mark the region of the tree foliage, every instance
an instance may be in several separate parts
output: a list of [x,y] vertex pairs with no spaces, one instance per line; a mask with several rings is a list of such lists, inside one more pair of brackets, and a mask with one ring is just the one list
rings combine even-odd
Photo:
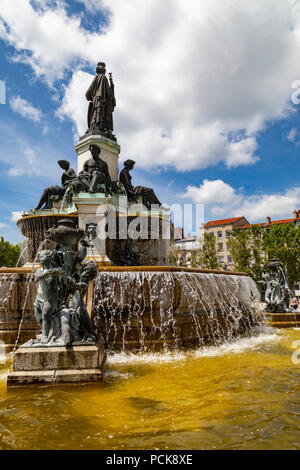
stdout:
[[264,233],[262,227],[252,226],[246,230],[241,230],[237,228],[232,230],[230,238],[231,255],[235,265],[235,271],[244,271],[256,281],[261,280],[262,278],[262,274],[266,267],[266,258],[263,245]]
[[20,246],[11,244],[9,241],[5,241],[3,237],[1,237],[0,240],[0,267],[4,266],[7,267],[15,267],[17,263],[18,259],[20,255]]
[[264,247],[268,260],[276,258],[280,261],[287,272],[288,280],[291,286],[296,282],[300,280],[300,226],[295,227],[293,223],[289,223],[290,224],[272,225],[269,233],[266,233],[264,237]]
[[235,271],[243,271],[250,275],[256,281],[261,280],[263,271],[268,271],[268,264],[271,259],[274,258],[281,262],[288,275],[288,280],[291,286],[296,282],[300,280],[300,226],[295,227],[293,223],[287,224],[277,224],[271,225],[270,230],[260,226],[252,226],[246,230],[241,230],[237,228],[232,231],[230,239],[232,256],[235,266]]
[[219,262],[218,253],[217,255],[216,242],[214,236],[210,233],[204,233],[204,242],[199,254],[199,262],[201,266],[201,267],[209,269],[219,269],[221,266]]

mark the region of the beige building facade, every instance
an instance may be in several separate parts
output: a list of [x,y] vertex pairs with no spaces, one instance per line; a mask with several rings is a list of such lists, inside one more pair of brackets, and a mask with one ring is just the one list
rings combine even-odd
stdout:
[[[189,266],[198,262],[198,255],[202,248],[204,236],[205,233],[212,234],[215,240],[216,248],[220,264],[222,265],[226,264],[229,270],[234,270],[234,263],[232,257],[230,243],[230,235],[233,229],[238,228],[245,230],[249,229],[252,225],[256,226],[260,226],[264,228],[268,231],[272,225],[292,223],[296,226],[300,225],[300,210],[298,210],[293,212],[293,218],[272,221],[270,217],[266,217],[266,221],[262,223],[250,224],[244,216],[210,221],[204,224],[200,228],[200,237],[192,236],[189,234],[184,239],[182,229],[176,229],[182,231],[182,239],[179,235],[177,240],[175,239],[173,247],[178,252],[178,262],[183,265]],[[300,286],[299,289],[299,296],[300,294]]]
[[229,269],[233,269],[234,265],[230,249],[230,243],[229,239],[231,231],[235,228],[244,226],[250,224],[244,216],[232,218],[216,220],[207,222],[204,226],[204,233],[208,233],[212,235],[215,239],[216,247],[218,254],[220,264],[226,264]]

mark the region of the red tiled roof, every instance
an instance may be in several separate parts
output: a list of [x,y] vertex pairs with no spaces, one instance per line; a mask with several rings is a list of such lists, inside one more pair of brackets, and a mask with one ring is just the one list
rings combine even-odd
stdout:
[[233,223],[243,218],[244,217],[236,217],[234,218],[222,219],[220,220],[210,221],[205,224],[205,227],[214,226],[229,224]]
[[273,221],[272,220],[270,224],[267,224],[267,222],[261,223],[252,224],[248,224],[243,226],[237,227],[240,229],[246,229],[251,227],[252,226],[260,226],[260,227],[272,225],[283,224],[291,223],[295,221],[295,220],[299,220],[300,222],[300,218],[293,218],[291,219],[285,219]]
[[281,224],[290,223],[294,221],[296,219],[282,219],[284,220],[272,221],[271,221],[270,225],[277,224]]
[[267,224],[265,223],[258,223],[254,224],[249,224],[238,227],[236,228],[243,229],[250,228],[252,226],[264,226]]

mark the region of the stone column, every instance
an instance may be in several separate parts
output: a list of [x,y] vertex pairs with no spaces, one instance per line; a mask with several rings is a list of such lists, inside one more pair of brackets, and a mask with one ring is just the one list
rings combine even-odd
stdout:
[[97,263],[98,266],[110,266],[111,262],[107,255],[106,244],[106,234],[105,230],[108,212],[110,207],[110,199],[103,193],[97,193],[93,194],[87,193],[79,193],[77,197],[73,197],[73,202],[77,208],[78,212],[78,223],[79,227],[85,230],[90,226],[91,229],[89,239],[92,247],[87,249],[88,253],[86,259],[93,260]]
[[84,162],[92,157],[88,147],[92,144],[98,145],[101,149],[101,153],[100,157],[108,164],[109,172],[112,180],[117,182],[118,178],[118,163],[120,151],[120,147],[118,143],[111,140],[100,135],[90,135],[81,137],[79,141],[75,146],[76,151],[78,156],[78,173],[82,171]]

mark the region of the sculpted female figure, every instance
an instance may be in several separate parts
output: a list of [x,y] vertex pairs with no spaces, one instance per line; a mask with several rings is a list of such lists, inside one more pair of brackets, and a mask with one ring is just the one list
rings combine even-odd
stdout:
[[109,82],[106,76],[106,66],[104,62],[99,62],[96,69],[97,76],[94,79],[86,93],[86,99],[90,102],[88,112],[88,132],[93,132],[102,134],[114,140],[116,140],[114,135],[112,134],[113,130],[113,114],[116,104],[114,93],[114,86],[111,73],[109,77]]

